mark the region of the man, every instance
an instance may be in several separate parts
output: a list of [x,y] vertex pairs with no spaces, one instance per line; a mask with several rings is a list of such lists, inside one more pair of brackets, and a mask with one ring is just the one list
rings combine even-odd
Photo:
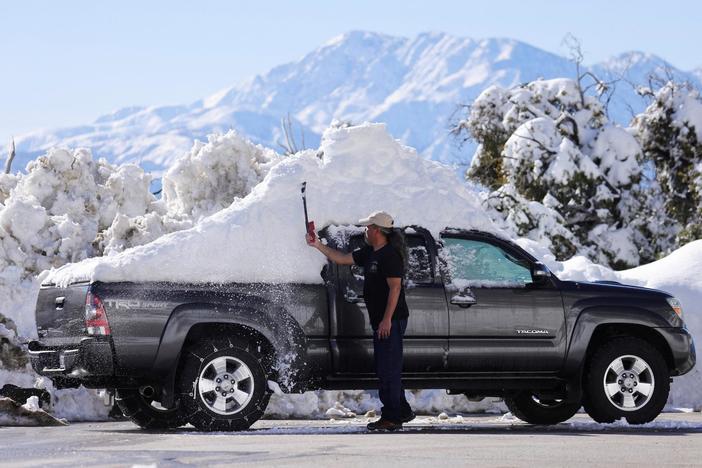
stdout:
[[322,244],[319,239],[312,239],[308,234],[306,238],[308,245],[315,247],[333,262],[342,265],[350,265],[354,264],[364,267],[364,300],[368,311],[373,333],[375,368],[379,383],[379,397],[383,405],[381,419],[368,424],[368,429],[393,431],[402,428],[402,423],[411,421],[415,416],[406,400],[401,378],[402,368],[402,341],[407,325],[409,313],[405,299],[403,279],[405,273],[406,251],[402,235],[393,230],[394,220],[387,212],[377,211],[366,218],[359,220],[360,224],[366,226],[365,235],[367,246],[356,250],[352,253],[344,253]]

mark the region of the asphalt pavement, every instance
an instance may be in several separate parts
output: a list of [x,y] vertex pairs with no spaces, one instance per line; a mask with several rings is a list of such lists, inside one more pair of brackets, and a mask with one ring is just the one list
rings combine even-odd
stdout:
[[188,426],[174,431],[149,432],[141,430],[129,422],[74,423],[65,427],[0,427],[0,466],[161,466],[165,467],[254,465],[259,466],[404,466],[517,466],[562,467],[606,465],[611,466],[702,466],[702,413],[688,413],[664,413],[655,421],[641,427],[622,423],[607,425],[596,424],[583,413],[564,423],[552,426],[532,426],[511,418],[498,415],[453,415],[446,420],[422,415],[398,433],[368,433],[364,427],[368,420],[362,417],[338,420],[261,420],[244,433],[201,433]]

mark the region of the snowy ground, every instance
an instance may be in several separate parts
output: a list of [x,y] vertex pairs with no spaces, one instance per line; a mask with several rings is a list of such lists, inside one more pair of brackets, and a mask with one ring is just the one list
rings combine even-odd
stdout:
[[418,417],[400,433],[386,434],[367,433],[365,429],[366,417],[337,421],[263,420],[256,423],[251,430],[240,433],[199,433],[189,428],[168,432],[143,432],[128,422],[80,423],[65,427],[33,428],[29,438],[25,428],[0,428],[0,446],[4,463],[11,465],[94,466],[182,466],[186,465],[335,466],[377,466],[382,465],[425,466],[439,462],[444,466],[589,466],[615,463],[629,465],[654,466],[672,465],[697,466],[702,454],[702,412],[689,413],[665,413],[649,425],[633,427],[624,424],[598,425],[584,415],[578,415],[565,423],[550,427],[532,426],[500,416],[465,414],[459,419],[454,413],[446,420],[435,417]]

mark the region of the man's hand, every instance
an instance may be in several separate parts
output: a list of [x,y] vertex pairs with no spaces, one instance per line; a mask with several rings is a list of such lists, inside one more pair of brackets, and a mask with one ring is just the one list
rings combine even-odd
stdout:
[[323,243],[322,242],[319,237],[313,237],[308,233],[305,237],[308,246],[317,248],[322,253],[333,262],[340,265],[354,265],[353,255],[350,253],[344,253],[328,246]]
[[380,339],[384,339],[390,336],[391,328],[392,325],[391,320],[387,319],[383,319],[380,323],[378,329],[378,336]]
[[305,236],[306,241],[309,246],[318,248],[318,244],[322,244],[319,238],[315,236],[316,237],[311,236],[308,232]]

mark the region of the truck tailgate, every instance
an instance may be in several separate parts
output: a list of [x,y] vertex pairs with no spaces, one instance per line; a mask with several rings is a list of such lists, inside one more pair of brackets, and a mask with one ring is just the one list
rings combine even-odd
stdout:
[[66,288],[58,288],[54,286],[42,286],[37,299],[36,316],[38,334],[40,339],[45,343],[58,345],[79,341],[81,337],[86,336],[85,315],[85,308],[86,298],[90,284],[86,282],[71,285]]

